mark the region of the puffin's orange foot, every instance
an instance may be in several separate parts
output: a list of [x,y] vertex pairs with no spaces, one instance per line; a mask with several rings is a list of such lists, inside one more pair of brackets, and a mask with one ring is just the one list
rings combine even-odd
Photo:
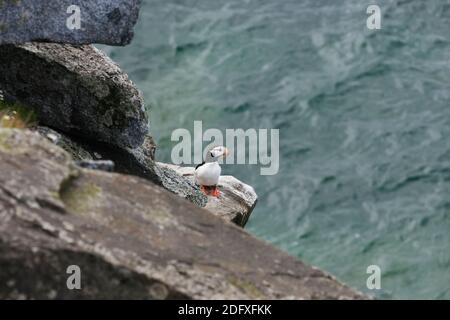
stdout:
[[220,192],[217,186],[205,186],[201,185],[200,188],[203,193],[208,196],[210,196],[219,197],[220,193]]
[[218,198],[220,196],[220,192],[218,187],[216,185],[212,191],[211,195]]

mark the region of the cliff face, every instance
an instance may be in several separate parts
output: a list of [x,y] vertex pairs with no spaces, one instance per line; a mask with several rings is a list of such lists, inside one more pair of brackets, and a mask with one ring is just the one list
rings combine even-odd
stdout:
[[[326,299],[361,298],[363,297],[321,271],[308,266],[284,253],[254,238],[243,230],[146,180],[133,176],[83,169],[75,165],[69,154],[37,134],[27,130],[0,129],[0,298],[31,298],[35,299],[60,298],[149,298],[160,299],[181,298],[204,299],[276,299],[280,298],[303,299]],[[70,290],[66,288],[67,268],[72,264],[81,268],[82,289]]]

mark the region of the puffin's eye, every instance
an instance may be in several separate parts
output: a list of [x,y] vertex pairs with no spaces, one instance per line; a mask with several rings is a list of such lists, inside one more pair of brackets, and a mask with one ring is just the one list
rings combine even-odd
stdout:
[[214,158],[214,153],[212,152],[210,152],[212,158],[213,156]]

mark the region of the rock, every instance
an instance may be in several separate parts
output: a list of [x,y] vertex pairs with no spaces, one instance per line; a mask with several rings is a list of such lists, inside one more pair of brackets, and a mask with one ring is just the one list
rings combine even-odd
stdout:
[[38,126],[36,129],[39,134],[46,138],[53,143],[61,147],[71,155],[73,159],[77,161],[81,161],[86,160],[86,161],[95,159],[94,153],[88,151],[78,142],[74,141],[74,139],[70,138],[66,135],[44,126]]
[[200,190],[195,184],[188,179],[184,177],[179,175],[177,172],[170,168],[158,165],[154,163],[153,166],[154,173],[156,174],[158,180],[156,182],[166,189],[178,195],[179,196],[188,200],[200,207],[204,207],[207,205],[208,199]]
[[[83,169],[74,166],[69,154],[35,133],[24,130],[0,129],[0,299],[122,299],[284,299],[358,299],[366,297],[336,281],[333,277],[294,258],[255,238],[242,229],[217,217],[146,180],[131,176]],[[66,289],[67,267],[75,264],[81,268],[81,290]]]
[[[208,200],[205,209],[206,209],[214,214],[222,217],[229,221],[231,221],[242,227],[246,224],[257,202],[257,195],[253,188],[232,176],[221,176],[219,182],[218,186],[221,192],[219,198],[208,196]],[[179,174],[179,175],[189,179],[195,185],[194,176],[195,167],[183,167],[171,164],[158,163],[159,166],[172,169]]]
[[132,175],[144,178],[155,183],[185,199],[190,201],[200,207],[206,206],[207,202],[206,196],[201,192],[199,188],[188,179],[179,175],[172,169],[158,166],[154,160],[154,149],[153,140],[148,136],[143,144],[136,148],[129,148],[125,149],[117,148],[103,144],[95,143],[84,144],[83,146],[92,153],[100,155],[104,159],[111,159],[115,164],[115,171],[120,173]]
[[82,160],[80,161],[76,161],[75,164],[80,167],[92,170],[97,170],[109,172],[113,172],[114,170],[114,162],[109,160]]
[[[0,0],[0,44],[19,44],[32,41],[40,41],[77,44],[85,44],[100,43],[112,45],[126,45],[130,43],[133,37],[133,28],[137,21],[141,0],[85,0],[81,1],[63,0],[54,1],[42,0]],[[74,4],[78,5],[80,12],[80,29],[72,29],[67,26],[67,21],[72,22],[69,26],[74,25],[72,17],[75,12],[68,7]]]
[[36,111],[40,124],[51,127],[59,131],[124,148],[136,148],[142,145],[148,131],[148,120],[144,107],[143,98],[126,74],[104,54],[92,46],[77,46],[49,43],[29,43],[22,45],[0,45],[0,87],[4,92],[6,98],[32,108]]

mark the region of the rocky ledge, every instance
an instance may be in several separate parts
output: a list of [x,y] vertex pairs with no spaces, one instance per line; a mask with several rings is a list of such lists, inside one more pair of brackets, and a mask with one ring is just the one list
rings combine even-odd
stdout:
[[[232,176],[225,175],[220,177],[219,181],[220,197],[208,197],[208,201],[205,206],[205,209],[217,215],[235,223],[241,226],[245,226],[257,202],[257,196],[253,188]],[[189,179],[194,185],[194,167],[184,167],[171,164],[157,163],[160,167],[174,170],[179,175]]]
[[[342,284],[328,274],[307,265],[275,248],[256,239],[243,230],[144,179],[127,175],[84,169],[76,166],[68,153],[36,133],[28,130],[0,129],[0,299],[69,299],[73,298],[136,299],[356,299],[365,297]],[[82,290],[70,290],[66,288],[67,268],[71,265],[78,265],[82,275]]]

